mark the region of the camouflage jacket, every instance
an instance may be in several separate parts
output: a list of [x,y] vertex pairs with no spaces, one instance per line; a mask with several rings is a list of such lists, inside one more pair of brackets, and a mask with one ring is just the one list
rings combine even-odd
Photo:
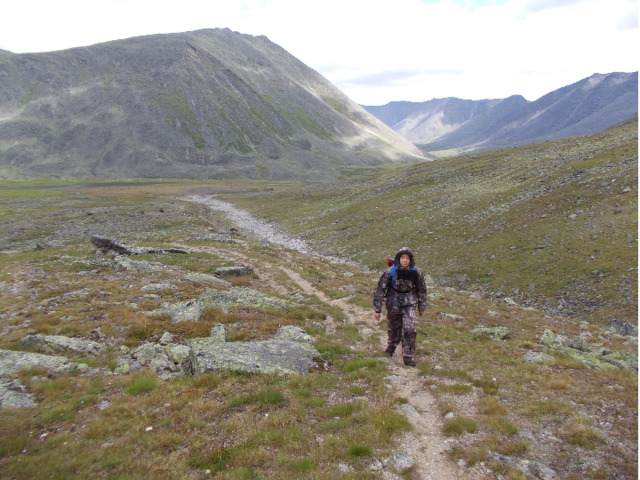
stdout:
[[382,302],[386,299],[386,308],[388,312],[397,312],[402,310],[405,306],[417,305],[419,311],[425,311],[427,304],[427,290],[423,274],[419,268],[409,269],[397,269],[393,285],[391,285],[391,269],[387,268],[380,278],[374,295],[373,302],[374,312],[379,313],[382,309]]

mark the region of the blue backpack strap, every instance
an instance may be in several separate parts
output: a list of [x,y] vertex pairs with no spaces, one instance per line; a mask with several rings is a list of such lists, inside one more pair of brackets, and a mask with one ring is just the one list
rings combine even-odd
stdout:
[[[393,284],[395,279],[396,273],[396,268],[395,263],[390,269],[390,273],[391,281],[389,285],[389,288],[393,288]],[[416,267],[412,267],[411,270],[412,272],[416,272],[417,271]]]

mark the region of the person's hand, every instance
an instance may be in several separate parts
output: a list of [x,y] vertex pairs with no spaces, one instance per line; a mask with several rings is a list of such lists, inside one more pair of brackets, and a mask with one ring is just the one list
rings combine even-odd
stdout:
[[420,310],[418,313],[418,314],[420,317],[423,316],[424,312],[424,310]]
[[380,319],[381,313],[379,312],[374,312],[374,317],[378,322]]

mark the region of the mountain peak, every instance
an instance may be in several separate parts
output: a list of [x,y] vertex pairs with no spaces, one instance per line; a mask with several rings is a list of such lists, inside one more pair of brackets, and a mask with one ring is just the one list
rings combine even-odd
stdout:
[[532,103],[519,94],[500,100],[485,100],[437,99],[420,103],[405,102],[400,105],[393,102],[382,107],[365,107],[368,111],[377,116],[397,132],[434,155],[445,155],[478,150],[488,150],[528,144],[571,136],[589,134],[604,130],[638,113],[638,73],[618,73],[596,74],[547,94]]
[[0,166],[17,167],[27,172],[96,177],[241,178],[328,180],[338,177],[345,167],[381,165],[385,163],[426,161],[421,151],[344,95],[335,86],[267,38],[242,34],[226,29],[207,29],[175,34],[144,36],[55,52],[0,56],[0,99],[0,111],[5,112],[0,137]]

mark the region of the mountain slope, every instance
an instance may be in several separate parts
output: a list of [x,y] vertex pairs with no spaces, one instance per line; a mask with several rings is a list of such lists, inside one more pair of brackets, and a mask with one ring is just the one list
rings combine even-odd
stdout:
[[516,95],[505,99],[473,101],[453,98],[433,100],[421,103],[393,102],[384,106],[364,107],[406,138],[428,151],[456,150],[463,151],[489,150],[533,143],[601,131],[637,113],[638,109],[638,78],[636,73],[625,73],[597,74],[550,93],[533,102]]
[[425,161],[419,150],[348,98],[325,79],[264,37],[255,37],[218,29],[178,34],[146,36],[57,52],[0,56],[0,166],[13,166],[31,173],[105,177],[229,178],[234,177],[319,180],[335,178],[343,166],[378,165],[394,161]]
[[355,259],[377,270],[384,267],[384,259],[405,245],[410,246],[437,284],[479,292],[498,298],[508,297],[521,304],[538,307],[550,313],[567,315],[602,324],[615,318],[637,324],[637,242],[638,128],[636,120],[600,133],[528,146],[463,156],[426,163],[382,175],[375,175],[321,188],[312,188],[250,196],[245,199],[233,197],[234,201],[339,256]]

